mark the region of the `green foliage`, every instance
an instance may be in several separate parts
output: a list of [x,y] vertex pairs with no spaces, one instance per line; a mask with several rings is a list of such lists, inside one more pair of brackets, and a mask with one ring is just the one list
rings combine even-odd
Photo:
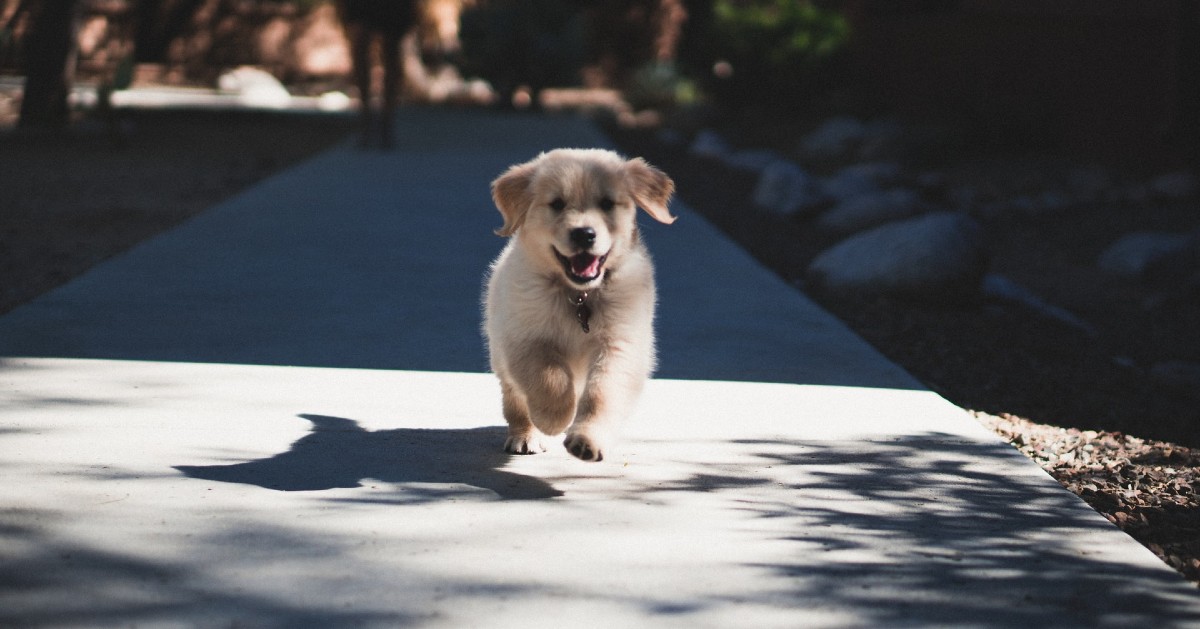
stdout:
[[829,79],[831,70],[850,38],[850,23],[836,3],[821,3],[803,0],[716,0],[713,6],[712,29],[715,59],[731,64],[733,76],[729,86],[733,92],[750,96],[766,91],[783,98],[794,97]]
[[634,73],[626,89],[625,97],[635,109],[655,108],[660,109],[669,109],[675,107],[694,105],[700,100],[699,90],[694,82],[681,74],[674,63],[664,62],[651,62]]
[[781,69],[795,69],[811,66],[841,51],[849,35],[849,25],[843,14],[838,11],[819,7],[814,3],[801,0],[717,0],[714,6],[715,29],[720,45],[724,46],[732,61],[756,62]]

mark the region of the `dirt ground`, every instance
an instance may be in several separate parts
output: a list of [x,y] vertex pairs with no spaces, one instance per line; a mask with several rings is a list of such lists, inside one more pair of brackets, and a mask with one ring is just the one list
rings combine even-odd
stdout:
[[96,264],[161,231],[170,228],[244,188],[346,137],[353,125],[349,118],[301,114],[140,112],[123,116],[117,136],[106,125],[85,119],[64,135],[25,134],[0,126],[0,190],[3,195],[0,232],[0,314],[64,282]]
[[[1115,232],[1146,219],[1111,208],[1085,216],[1062,217],[1043,224],[988,225],[997,240],[995,265],[1043,294],[1062,298],[1101,330],[1100,338],[1081,337],[1077,331],[1011,306],[928,308],[891,300],[824,300],[820,302],[883,352],[949,400],[969,410],[1113,521],[1194,581],[1200,582],[1200,423],[1194,398],[1160,390],[1114,355],[1128,355],[1134,363],[1200,346],[1192,305],[1182,304],[1177,317],[1149,320],[1127,305],[1149,297],[1080,273],[1080,260],[1093,257]],[[0,125],[0,186],[5,198],[0,217],[0,313],[6,312],[152,235],[177,224],[259,180],[348,137],[353,121],[347,117],[253,113],[127,113],[118,133],[86,121],[62,137],[22,135]],[[652,132],[610,130],[612,138],[627,153],[643,156],[673,175],[681,197],[788,281],[800,284],[808,261],[830,242],[805,225],[748,210],[753,178],[659,142]],[[1194,212],[1184,208],[1154,220],[1174,225],[1198,219]]]

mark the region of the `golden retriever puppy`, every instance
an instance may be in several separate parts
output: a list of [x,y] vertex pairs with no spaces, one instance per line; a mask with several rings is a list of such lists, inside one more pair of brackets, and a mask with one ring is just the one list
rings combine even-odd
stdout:
[[675,185],[666,175],[640,159],[627,160],[610,151],[595,149],[558,149],[510,168],[492,183],[492,197],[505,222],[495,233],[511,239],[490,268],[483,299],[484,325],[493,370],[500,380],[508,436],[503,448],[510,453],[529,454],[546,451],[541,436],[566,433],[564,444],[572,455],[586,461],[602,461],[619,421],[628,415],[654,367],[653,319],[656,299],[653,270],[649,254],[639,238],[635,217],[638,206],[663,224],[675,221],[667,207]]

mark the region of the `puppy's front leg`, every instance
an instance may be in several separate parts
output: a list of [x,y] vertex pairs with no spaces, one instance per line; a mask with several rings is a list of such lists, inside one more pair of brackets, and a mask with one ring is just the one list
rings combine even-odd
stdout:
[[563,443],[571,454],[584,461],[601,461],[618,425],[632,410],[650,371],[649,360],[639,360],[618,353],[610,356],[593,370],[581,398],[575,420]]
[[531,422],[528,408],[524,397],[507,380],[502,378],[501,383],[503,406],[503,414],[508,425],[508,435],[504,445],[504,450],[509,453],[516,454],[534,454],[545,452],[546,448],[541,439],[542,434]]
[[514,413],[512,419],[507,415],[508,395],[505,399],[506,417],[510,426],[510,435],[521,428],[522,418],[529,422],[545,435],[557,435],[563,433],[571,423],[576,413],[576,394],[573,376],[569,366],[559,357],[558,353],[544,346],[536,346],[528,349],[512,363],[513,368],[511,375],[515,381],[514,385],[523,393],[526,413]]

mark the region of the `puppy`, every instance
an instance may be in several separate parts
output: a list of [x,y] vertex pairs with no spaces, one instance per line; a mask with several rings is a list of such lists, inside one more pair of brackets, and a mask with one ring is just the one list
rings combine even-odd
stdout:
[[558,149],[510,168],[492,183],[492,197],[505,222],[495,233],[511,239],[490,268],[483,299],[484,325],[492,369],[500,380],[504,416],[508,424],[507,453],[531,454],[546,451],[541,437],[566,433],[564,444],[571,454],[585,461],[601,461],[611,442],[616,424],[628,415],[654,367],[653,319],[656,299],[652,262],[637,232],[636,210],[640,207],[656,220],[669,224],[675,220],[667,208],[675,186],[670,178],[641,159],[627,160],[610,151],[594,149]]

